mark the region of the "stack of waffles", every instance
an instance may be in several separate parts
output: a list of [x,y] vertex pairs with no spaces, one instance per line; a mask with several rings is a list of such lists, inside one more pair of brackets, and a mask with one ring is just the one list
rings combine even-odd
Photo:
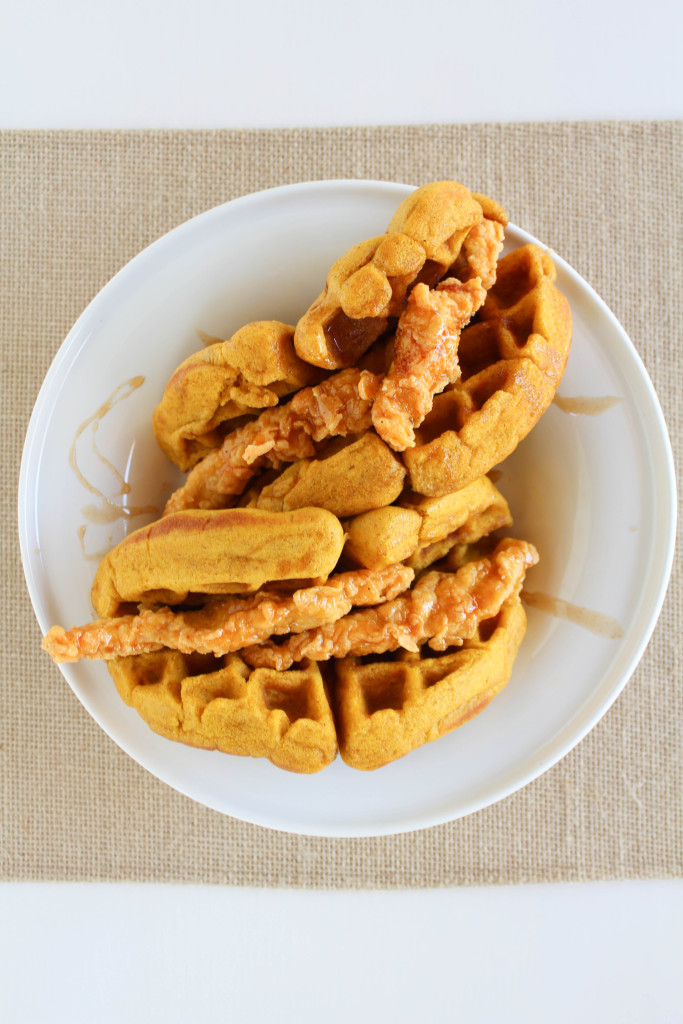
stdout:
[[532,543],[503,535],[513,524],[507,502],[495,485],[493,470],[534,427],[554,396],[568,358],[572,329],[568,303],[555,286],[555,268],[547,252],[531,244],[501,256],[507,217],[501,205],[454,182],[436,182],[417,189],[400,205],[385,232],[353,247],[331,267],[323,290],[295,326],[269,320],[248,324],[227,340],[203,337],[204,347],[177,367],[151,420],[163,453],[188,475],[159,520],[129,535],[101,561],[91,593],[98,620],[73,629],[51,628],[43,643],[55,661],[104,658],[121,697],[158,733],[172,740],[227,753],[264,757],[290,772],[317,772],[338,756],[357,770],[376,769],[449,732],[480,712],[507,682],[527,625],[520,595],[526,572],[539,558]]

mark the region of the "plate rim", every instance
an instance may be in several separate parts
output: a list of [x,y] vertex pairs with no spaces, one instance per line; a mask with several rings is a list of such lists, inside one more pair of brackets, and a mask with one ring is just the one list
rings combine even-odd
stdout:
[[[364,838],[404,834],[454,821],[500,802],[531,783],[564,758],[596,726],[629,682],[651,639],[666,597],[674,561],[677,521],[677,495],[674,458],[666,421],[659,398],[638,350],[615,314],[590,284],[552,248],[512,222],[508,225],[526,242],[537,244],[550,253],[554,263],[598,308],[609,321],[634,364],[633,368],[649,399],[658,433],[642,433],[648,447],[658,452],[661,470],[653,477],[657,483],[657,500],[652,504],[656,514],[668,517],[665,545],[660,541],[662,571],[644,628],[618,679],[601,699],[590,700],[591,713],[581,713],[583,723],[578,730],[567,723],[562,730],[563,742],[547,741],[553,749],[506,786],[497,786],[495,795],[462,803],[458,810],[409,816],[411,820],[378,826],[312,828],[309,823],[292,819],[286,826],[269,820],[266,814],[248,816],[228,810],[209,797],[199,797],[172,772],[164,776],[150,766],[123,740],[86,704],[61,665],[57,666],[84,709],[123,751],[157,779],[196,802],[229,817],[280,832],[328,838]],[[67,334],[55,354],[36,397],[23,444],[18,484],[18,513],[21,560],[31,603],[42,632],[47,629],[32,589],[40,587],[31,570],[26,527],[29,505],[29,471],[43,442],[37,431],[45,416],[46,398],[63,375],[64,364],[75,361],[89,338],[80,336],[92,313],[128,275],[132,275],[161,248],[195,230],[199,221],[207,223],[229,208],[240,207],[294,193],[327,192],[339,187],[350,194],[368,189],[403,197],[418,186],[376,180],[336,178],[282,185],[249,193],[198,213],[160,236],[127,261],[90,300]]]

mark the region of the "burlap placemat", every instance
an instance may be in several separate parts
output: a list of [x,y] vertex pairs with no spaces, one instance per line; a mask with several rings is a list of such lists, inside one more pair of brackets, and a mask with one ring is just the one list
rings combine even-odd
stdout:
[[624,324],[651,374],[668,420],[681,476],[683,350],[681,265],[683,213],[683,126],[679,123],[586,123],[260,131],[93,133],[5,133],[0,135],[2,396],[2,582],[3,650],[0,756],[2,796],[1,876],[7,879],[123,880],[203,882],[272,886],[393,887],[680,875],[683,862],[681,731],[683,700],[680,629],[683,580],[679,558],[661,620],[639,670],[609,713],[583,742],[540,780],[504,801],[463,820],[414,834],[373,840],[325,840],[283,835],[223,817],[176,793],[135,765],[92,721],[44,655],[20,567],[16,525],[16,491],[21,448],[33,402],[54,354],[83,307],[117,269],[152,240],[194,214],[244,193],[285,183],[326,178],[370,178],[416,183],[449,176],[502,200],[513,218],[561,254],[597,289]]

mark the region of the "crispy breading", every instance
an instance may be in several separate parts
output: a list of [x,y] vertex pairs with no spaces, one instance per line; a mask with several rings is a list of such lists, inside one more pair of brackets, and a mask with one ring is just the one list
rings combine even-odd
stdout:
[[500,222],[486,218],[472,228],[465,239],[457,260],[448,273],[463,282],[478,277],[483,288],[487,291],[495,284],[497,273],[497,262],[503,247],[504,229]]
[[289,637],[279,645],[271,641],[258,646],[245,648],[241,654],[249,664],[282,670],[303,659],[321,660],[386,652],[402,648],[416,653],[425,642],[434,650],[443,650],[474,636],[480,623],[496,615],[507,598],[520,591],[527,568],[537,563],[538,555],[532,544],[508,538],[499,543],[492,555],[468,563],[455,573],[430,572],[419,580],[413,589],[406,594],[377,607],[351,613],[332,623]]
[[453,278],[449,278],[431,290],[424,284],[417,284],[410,294],[406,308],[399,319],[394,345],[394,357],[372,409],[373,425],[382,438],[397,451],[403,451],[415,444],[414,427],[418,426],[432,407],[433,397],[459,378],[458,346],[461,331],[484,301],[486,294],[479,278],[463,283]]
[[340,618],[354,606],[373,605],[393,598],[408,588],[415,575],[411,569],[395,564],[380,571],[360,570],[333,575],[323,584],[300,589],[291,594],[280,593],[274,588],[265,588],[250,597],[215,600],[196,610],[176,611],[169,608],[144,609],[137,614],[104,619],[67,630],[54,626],[43,639],[43,646],[57,662],[72,662],[84,659],[107,659],[155,651],[165,647],[188,653],[223,655],[282,633],[295,633]]
[[226,437],[221,448],[208,454],[189,474],[185,484],[174,493],[167,503],[164,515],[189,508],[222,508],[241,493],[256,473],[265,465],[279,466],[281,462],[290,462],[313,457],[315,453],[314,443],[334,436],[360,433],[371,426],[371,408],[381,380],[368,371],[351,368],[333,375],[315,387],[305,388],[295,394],[288,403],[264,412],[256,419]]

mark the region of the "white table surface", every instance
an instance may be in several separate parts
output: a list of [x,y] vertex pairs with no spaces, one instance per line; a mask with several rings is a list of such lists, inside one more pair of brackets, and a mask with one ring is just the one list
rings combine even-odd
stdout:
[[[0,886],[0,1018],[9,1021],[315,1021],[355,1020],[506,1022],[667,1022],[683,1020],[683,882],[671,880],[404,892],[310,892],[133,885],[7,884]],[[452,0],[426,5],[349,0],[341,5],[303,0],[255,5],[207,0],[62,0],[60,5],[44,0],[0,1],[0,128],[280,127],[284,126],[683,117],[683,6],[673,0],[577,0],[570,5],[538,0],[460,5]]]

